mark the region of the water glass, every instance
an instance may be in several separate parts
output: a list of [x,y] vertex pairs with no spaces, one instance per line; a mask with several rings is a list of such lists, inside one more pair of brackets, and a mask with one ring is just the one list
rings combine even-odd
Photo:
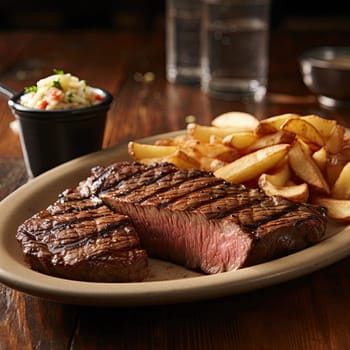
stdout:
[[257,100],[261,100],[265,96],[268,80],[268,52],[270,25],[270,0],[202,0],[201,55],[201,89],[211,95],[228,99],[239,99],[245,96],[253,96]]
[[200,24],[201,16],[200,7],[201,5],[200,0],[167,0],[166,5],[166,73],[168,81],[172,83],[180,83],[199,84],[200,80]]

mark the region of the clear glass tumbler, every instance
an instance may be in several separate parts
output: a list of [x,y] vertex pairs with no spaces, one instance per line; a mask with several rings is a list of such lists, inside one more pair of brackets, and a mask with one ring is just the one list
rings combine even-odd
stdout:
[[270,18],[270,0],[202,0],[201,64],[201,89],[214,96],[230,99],[238,99],[244,96],[255,96],[257,100],[262,99],[265,95],[268,81],[268,53]]
[[200,0],[167,0],[166,5],[166,73],[168,81],[172,83],[180,83],[199,84],[200,80],[200,36],[201,14],[200,8],[201,4]]

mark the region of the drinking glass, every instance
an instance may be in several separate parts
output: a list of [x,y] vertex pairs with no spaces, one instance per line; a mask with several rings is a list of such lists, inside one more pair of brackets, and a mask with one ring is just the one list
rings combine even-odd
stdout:
[[265,96],[268,80],[268,52],[270,25],[270,0],[202,0],[201,52],[201,86],[202,90],[214,96],[230,99],[238,99],[248,95],[260,100]]

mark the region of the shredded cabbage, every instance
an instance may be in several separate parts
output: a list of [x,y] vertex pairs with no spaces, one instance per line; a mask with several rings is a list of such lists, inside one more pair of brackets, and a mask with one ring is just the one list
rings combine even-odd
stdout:
[[75,109],[90,106],[100,102],[103,98],[97,91],[87,84],[85,80],[81,80],[77,77],[61,71],[55,70],[55,74],[39,80],[35,85],[25,89],[25,93],[21,96],[20,103],[24,106],[37,109],[56,110]]

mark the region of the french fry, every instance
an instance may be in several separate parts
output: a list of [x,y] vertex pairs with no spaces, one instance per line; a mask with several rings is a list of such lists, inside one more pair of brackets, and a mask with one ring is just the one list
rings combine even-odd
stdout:
[[223,138],[220,137],[215,135],[211,135],[209,142],[211,144],[216,144],[214,145],[222,144]]
[[222,138],[235,132],[237,132],[237,129],[233,127],[225,128],[221,128],[213,126],[204,126],[199,124],[193,123],[191,123],[187,125],[187,132],[195,139],[204,142],[210,142],[212,136],[216,136]]
[[285,198],[299,202],[307,202],[309,195],[309,191],[308,184],[304,183],[296,185],[277,185],[271,182],[270,178],[268,174],[262,174],[259,178],[258,183],[259,187],[269,196],[281,196]]
[[343,168],[340,173],[333,186],[331,190],[331,194],[333,198],[342,199],[350,199],[350,162],[348,162]]
[[327,158],[326,168],[325,170],[326,178],[331,188],[333,186],[347,162],[347,159],[340,153],[336,154],[329,154]]
[[161,157],[151,158],[145,158],[138,160],[142,163],[147,164],[151,164],[157,162],[167,162],[172,164],[179,168],[188,169],[197,169],[200,167],[200,163],[194,158],[191,157],[185,153],[180,150],[176,150],[173,154],[167,155]]
[[[199,168],[203,170],[212,171],[216,170],[220,166],[222,166],[238,158],[239,154],[237,150],[226,146],[221,143],[217,144],[208,143],[191,139],[193,140],[188,140],[179,146],[179,150],[185,153],[190,157],[196,160],[199,164]],[[213,161],[216,160],[216,162]]]
[[281,130],[276,132],[261,136],[253,143],[250,145],[245,149],[245,153],[249,153],[256,150],[269,146],[277,144],[286,143],[292,143],[295,138],[295,134],[285,131]]
[[201,171],[202,170],[213,172],[227,164],[229,163],[222,161],[218,159],[206,157],[204,156],[199,159],[200,167]]
[[235,183],[243,183],[258,177],[261,174],[276,166],[287,154],[290,146],[289,144],[280,144],[267,147],[245,155],[215,171],[213,175]]
[[162,138],[158,140],[156,140],[154,144],[158,146],[174,146],[176,145],[175,140],[174,138]]
[[322,136],[319,132],[314,126],[303,119],[293,118],[291,118],[286,121],[281,127],[282,130],[288,131],[297,135],[303,140],[306,142],[310,142],[315,144],[321,147],[324,145],[324,140]]
[[317,164],[308,152],[306,152],[301,143],[297,140],[289,150],[288,155],[289,163],[294,173],[301,179],[305,182],[312,186],[317,190],[321,192],[329,194],[330,190],[329,186]]
[[250,113],[236,112],[229,112],[216,116],[209,126],[193,123],[187,124],[187,133],[157,140],[153,145],[130,142],[128,146],[129,155],[134,159],[146,164],[157,162],[169,162],[180,168],[195,168],[213,172],[215,176],[237,183],[242,183],[248,186],[257,185],[268,195],[277,195],[297,201],[319,204],[327,208],[329,217],[346,223],[350,221],[350,130],[340,125],[334,120],[329,120],[313,114],[303,115],[288,113],[274,116],[260,121]]
[[138,161],[142,159],[149,158],[159,158],[171,155],[175,153],[178,149],[178,147],[174,146],[153,145],[149,144],[144,144],[131,141],[128,144],[128,151],[132,158]]
[[301,117],[300,116],[300,115],[292,113],[288,113],[284,114],[270,117],[266,119],[261,120],[257,126],[256,125],[255,132],[258,134],[266,134],[273,133],[280,130],[281,129],[281,125],[283,124],[288,120]]
[[155,141],[154,145],[173,146],[179,146],[185,143],[186,141],[191,140],[192,140],[192,137],[190,135],[186,134],[181,134],[183,135],[180,135],[173,137],[162,138]]
[[272,171],[267,174],[265,174],[265,178],[274,185],[279,186],[283,186],[289,181],[291,177],[291,173],[288,161],[287,161],[282,160],[276,168],[272,169]]
[[216,127],[223,128],[234,128],[238,132],[243,132],[252,131],[255,129],[259,122],[257,118],[251,114],[243,112],[238,112],[232,111],[234,112],[229,112],[219,115],[212,120],[211,125]]
[[338,199],[327,197],[317,197],[312,200],[313,203],[324,207],[327,209],[327,213],[328,217],[341,222],[348,223],[350,222],[350,200]]
[[216,159],[220,160],[226,163],[231,162],[238,158],[239,154],[238,151],[221,143],[218,144],[202,142],[196,140],[194,141],[190,142],[187,142],[179,148],[186,153],[192,154],[190,150],[191,148],[195,158],[208,157],[206,158]]
[[322,136],[325,139],[329,138],[330,135],[333,129],[337,124],[335,120],[331,120],[323,118],[319,116],[312,114],[313,115],[309,115],[301,116],[300,118],[305,121],[314,126]]
[[338,153],[342,150],[344,137],[345,129],[345,128],[339,125],[335,125],[325,143],[325,147],[329,152],[334,154]]
[[321,148],[312,154],[312,157],[315,161],[320,170],[323,172],[326,170],[327,161],[328,157],[328,153],[324,147],[321,147]]
[[253,144],[257,139],[257,135],[255,133],[251,132],[238,132],[226,136],[222,141],[225,145],[229,145],[239,150],[245,149],[246,148]]
[[165,157],[165,159],[164,160],[175,165],[176,166],[180,168],[189,169],[198,169],[200,166],[199,162],[196,159],[189,156],[185,153],[180,150],[178,150],[175,154]]

